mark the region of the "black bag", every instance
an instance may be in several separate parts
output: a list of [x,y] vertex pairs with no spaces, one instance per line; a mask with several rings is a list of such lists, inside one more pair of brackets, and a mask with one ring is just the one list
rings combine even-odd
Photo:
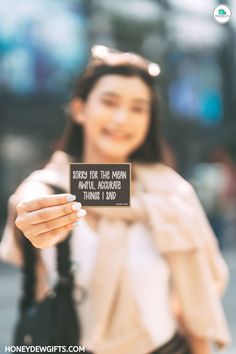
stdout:
[[[71,270],[70,247],[69,239],[71,235],[56,246],[57,250],[57,261],[58,281],[52,292],[47,295],[42,302],[35,302],[36,274],[37,251],[27,239],[22,234],[23,244],[23,250],[24,260],[23,273],[24,277],[23,282],[23,294],[20,305],[20,317],[15,329],[13,342],[15,346],[30,345],[62,345],[66,346],[73,345],[78,345],[80,337],[80,328],[78,316],[76,308],[76,304],[73,298],[74,277]],[[61,189],[50,186],[54,191],[54,193],[65,193]]]

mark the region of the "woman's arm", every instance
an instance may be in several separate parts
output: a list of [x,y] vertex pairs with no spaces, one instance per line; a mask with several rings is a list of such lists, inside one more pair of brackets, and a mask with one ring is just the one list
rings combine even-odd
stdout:
[[190,345],[192,350],[192,354],[213,354],[213,352],[209,341],[205,339],[201,338],[199,338],[192,336],[189,335],[188,337]]
[[0,259],[5,262],[10,263],[17,266],[21,266],[23,262],[22,258],[21,245],[21,237],[16,227],[15,222],[17,216],[17,212],[16,208],[18,203],[27,198],[36,198],[40,196],[46,195],[51,193],[51,190],[45,185],[41,183],[33,181],[27,181],[25,180],[16,190],[10,197],[8,201],[8,211],[6,224],[3,233],[2,239],[0,243]]
[[179,304],[175,296],[173,296],[172,299],[172,308],[176,317],[180,327],[187,339],[190,345],[192,352],[192,354],[213,354],[212,347],[210,341],[204,338],[200,338],[195,336],[189,332],[186,327],[183,320]]

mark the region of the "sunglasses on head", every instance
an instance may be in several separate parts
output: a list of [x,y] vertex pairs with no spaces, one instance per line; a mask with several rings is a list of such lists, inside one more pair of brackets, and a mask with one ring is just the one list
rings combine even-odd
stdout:
[[101,45],[94,45],[91,49],[91,59],[90,64],[98,64],[105,63],[109,65],[115,65],[129,64],[134,65],[141,68],[145,70],[152,76],[158,76],[160,73],[160,66],[156,63],[150,61],[146,59],[141,56],[131,52],[123,52]]

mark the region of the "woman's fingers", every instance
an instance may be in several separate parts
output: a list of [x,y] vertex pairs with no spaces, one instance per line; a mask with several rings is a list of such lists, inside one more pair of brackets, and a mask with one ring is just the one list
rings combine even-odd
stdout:
[[59,228],[69,225],[73,224],[79,220],[79,218],[83,217],[86,213],[86,211],[81,209],[77,213],[73,212],[69,214],[43,222],[39,223],[33,225],[31,224],[28,230],[25,231],[25,235],[29,234],[32,237],[38,236],[41,237],[41,234],[47,233]]
[[29,200],[25,200],[18,204],[17,207],[17,212],[19,213],[24,212],[28,212],[37,210],[53,206],[55,206],[62,205],[73,201],[77,198],[73,195],[68,193],[66,194],[47,195],[36,199]]
[[49,221],[74,212],[74,213],[78,212],[81,208],[81,203],[68,203],[61,205],[57,206],[53,206],[45,208],[35,211],[29,212],[27,216],[28,222],[31,224],[37,224],[43,222]]
[[72,229],[74,224],[72,223],[61,227],[41,234],[30,238],[31,243],[37,248],[43,249],[54,246],[55,245],[59,242],[61,242],[68,236],[68,232]]

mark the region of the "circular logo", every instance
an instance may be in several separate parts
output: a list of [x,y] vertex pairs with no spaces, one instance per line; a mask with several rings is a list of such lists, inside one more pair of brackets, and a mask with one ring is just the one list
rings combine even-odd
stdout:
[[231,11],[229,7],[227,5],[221,4],[222,5],[218,5],[214,10],[214,18],[218,23],[223,24],[227,23],[230,20],[231,16]]

